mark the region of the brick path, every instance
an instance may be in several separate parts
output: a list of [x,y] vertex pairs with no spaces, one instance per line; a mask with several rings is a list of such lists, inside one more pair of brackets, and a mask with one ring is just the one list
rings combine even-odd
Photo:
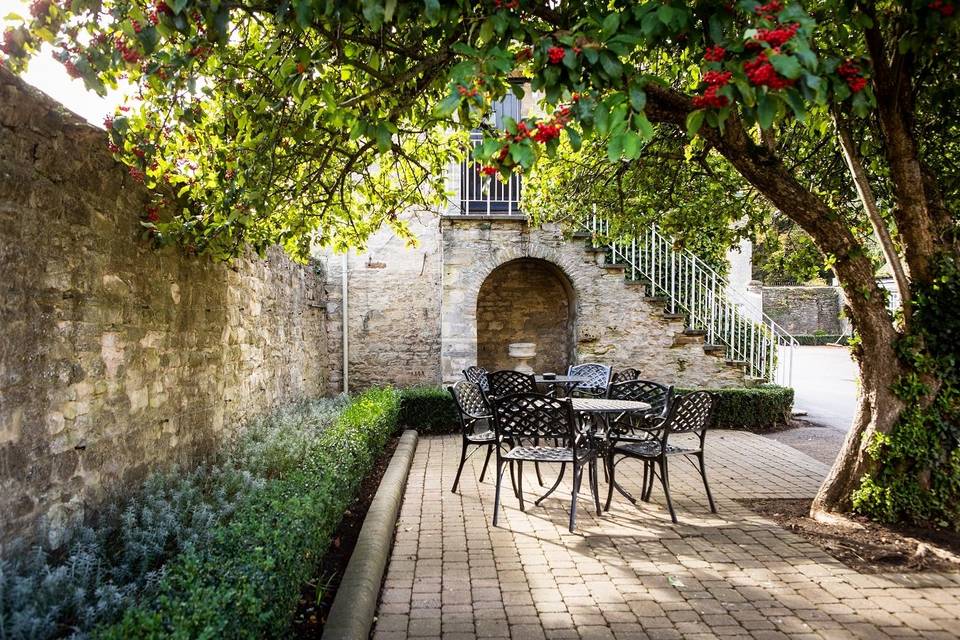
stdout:
[[[747,433],[724,431],[708,435],[708,473],[720,513],[710,515],[696,471],[678,459],[671,467],[672,491],[681,524],[671,525],[657,486],[651,502],[635,507],[616,494],[611,511],[597,519],[585,489],[578,505],[578,531],[572,535],[566,529],[569,494],[558,491],[540,507],[533,506],[535,479],[532,469],[524,470],[528,511],[521,514],[505,480],[500,528],[491,527],[494,487],[490,470],[484,483],[477,482],[483,459],[478,453],[466,466],[458,495],[449,491],[459,458],[458,436],[421,438],[408,484],[374,633],[375,640],[428,637],[452,640],[480,638],[819,638],[960,638],[960,574],[863,575],[845,567],[817,548],[740,505],[734,498],[811,497],[828,469],[825,465],[774,441]],[[643,466],[632,460],[618,466],[618,479],[637,496]]]

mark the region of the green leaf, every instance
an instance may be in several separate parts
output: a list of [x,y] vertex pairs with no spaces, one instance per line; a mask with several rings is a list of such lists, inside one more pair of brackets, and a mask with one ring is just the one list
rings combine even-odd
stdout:
[[387,125],[381,123],[377,125],[376,132],[376,137],[378,149],[381,153],[383,153],[391,149],[393,143],[392,138],[392,133],[390,129]]
[[594,112],[594,121],[597,131],[601,134],[606,134],[609,129],[609,109],[605,103],[599,102]]
[[579,151],[582,145],[582,139],[579,133],[570,127],[566,127],[565,131],[569,139],[571,146],[574,151]]
[[623,153],[623,134],[613,136],[609,139],[607,147],[607,155],[610,162],[615,162],[619,161]]
[[654,128],[644,113],[639,113],[634,116],[633,121],[634,126],[636,127],[641,137],[645,140],[649,140],[653,138],[654,134]]
[[639,157],[642,146],[642,140],[639,134],[632,131],[626,131],[623,135],[623,147],[624,155],[629,159],[635,159]]
[[605,50],[600,56],[601,65],[606,73],[613,79],[619,78],[622,74],[623,71],[621,63],[612,55]]
[[776,99],[768,94],[759,94],[757,104],[758,121],[762,129],[768,129],[772,124],[776,115],[777,111]]
[[644,90],[640,87],[631,83],[629,90],[629,98],[631,106],[635,111],[643,111],[645,108],[647,96]]
[[669,25],[673,19],[675,11],[673,8],[665,4],[658,7],[656,15],[660,22],[665,25]]
[[603,21],[601,27],[601,39],[605,40],[611,37],[619,29],[620,23],[620,15],[617,13],[610,13]]
[[457,94],[452,94],[444,98],[440,103],[436,105],[433,111],[433,115],[438,118],[446,118],[452,115],[458,107],[461,101],[461,97]]
[[388,22],[392,21],[397,5],[397,0],[386,0],[384,11],[384,21]]
[[797,79],[802,75],[803,70],[797,59],[792,56],[786,55],[775,55],[769,55],[769,61],[779,74],[789,79]]
[[694,137],[702,126],[705,114],[704,110],[696,110],[688,113],[686,120],[686,126],[687,132],[690,137]]

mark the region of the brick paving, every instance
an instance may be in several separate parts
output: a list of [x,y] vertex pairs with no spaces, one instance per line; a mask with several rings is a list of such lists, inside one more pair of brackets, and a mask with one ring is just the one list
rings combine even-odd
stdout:
[[[505,478],[500,527],[492,528],[493,472],[479,484],[482,457],[477,453],[465,468],[458,494],[449,492],[459,455],[459,436],[422,438],[411,470],[373,636],[377,640],[409,638],[625,639],[644,638],[960,638],[960,574],[866,575],[849,569],[817,548],[736,502],[735,498],[812,497],[828,467],[783,444],[745,432],[712,432],[707,439],[708,473],[720,513],[710,515],[697,473],[680,459],[671,464],[672,493],[681,523],[672,526],[658,486],[650,502],[635,507],[617,494],[610,511],[597,518],[586,490],[580,492],[577,533],[566,531],[569,496],[563,486],[540,507],[533,506],[535,479],[532,468],[525,470],[526,513],[521,512]],[[618,466],[618,480],[638,496],[642,465],[629,460]],[[547,481],[556,472],[545,466]]]

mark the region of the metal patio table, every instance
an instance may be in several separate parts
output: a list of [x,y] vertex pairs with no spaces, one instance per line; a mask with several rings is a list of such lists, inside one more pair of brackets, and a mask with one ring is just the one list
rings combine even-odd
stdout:
[[572,392],[579,384],[588,382],[589,378],[585,376],[579,376],[557,375],[552,377],[546,378],[541,374],[535,375],[535,382],[539,385],[543,385],[548,387],[549,391],[548,395],[552,395],[558,387],[563,389],[565,396],[569,396]]
[[[637,401],[617,400],[602,398],[570,398],[572,409],[579,415],[590,415],[595,416],[599,419],[591,422],[591,428],[594,432],[598,448],[598,453],[605,461],[609,444],[608,436],[609,418],[610,414],[635,413],[650,411],[652,407],[649,403]],[[546,493],[536,500],[535,504],[539,504],[555,491],[561,482],[565,472],[565,465],[562,465],[556,481]],[[615,481],[614,486],[619,492],[632,501],[632,496]],[[595,427],[598,424],[602,426],[602,433],[597,433]]]

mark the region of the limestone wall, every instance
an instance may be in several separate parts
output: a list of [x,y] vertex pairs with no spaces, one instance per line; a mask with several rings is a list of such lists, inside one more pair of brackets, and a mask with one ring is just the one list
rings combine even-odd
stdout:
[[[379,384],[406,386],[421,384],[438,384],[440,380],[440,268],[439,219],[434,213],[425,212],[407,217],[412,231],[418,239],[417,246],[411,247],[387,229],[371,237],[364,252],[351,251],[348,255],[348,314],[349,388],[356,390]],[[342,344],[341,337],[343,256],[325,250],[317,256],[327,277],[331,369],[330,392],[342,390]]]
[[150,249],[138,239],[138,215],[145,209],[144,190],[108,157],[103,132],[83,123],[0,68],[0,515],[0,545],[35,530],[34,525],[55,545],[66,524],[77,521],[108,491],[121,490],[162,464],[195,461],[241,422],[279,403],[326,391],[328,364],[323,282],[313,267],[297,266],[277,252],[264,259],[239,259],[232,266]]
[[705,354],[701,339],[683,336],[683,320],[665,318],[660,307],[645,300],[643,288],[625,283],[622,270],[599,267],[582,240],[565,239],[557,227],[534,228],[519,219],[484,220],[448,217],[443,219],[442,236],[443,268],[443,292],[441,326],[443,380],[455,380],[463,368],[476,362],[478,355],[477,332],[477,301],[481,288],[490,275],[501,266],[515,260],[529,258],[544,260],[556,266],[569,281],[575,306],[573,318],[574,359],[578,362],[602,362],[618,367],[636,367],[651,379],[684,386],[730,386],[743,384],[743,371],[726,365],[722,356]]
[[839,316],[841,309],[839,291],[837,287],[823,286],[786,286],[782,287],[762,287],[762,311],[779,324],[788,332],[794,335],[813,335],[819,332],[828,335],[842,335],[844,331]]

